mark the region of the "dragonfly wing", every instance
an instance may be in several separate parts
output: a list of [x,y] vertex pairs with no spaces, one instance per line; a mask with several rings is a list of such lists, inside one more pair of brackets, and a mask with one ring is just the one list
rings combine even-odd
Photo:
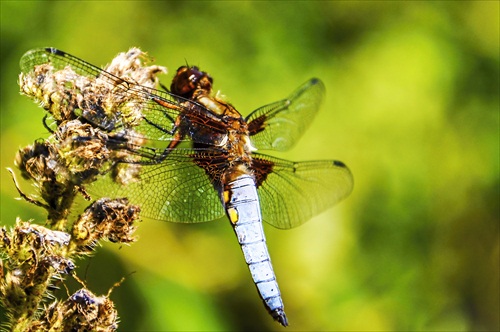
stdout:
[[249,115],[246,119],[248,123],[250,135],[253,143],[257,149],[282,151],[290,149],[309,126],[320,107],[325,93],[325,87],[321,80],[317,79],[311,79],[300,87],[286,99],[260,107]]
[[[142,60],[147,57],[140,49],[133,48],[126,53],[121,53],[104,70],[67,53],[54,48],[41,48],[28,51],[20,60],[20,66],[26,80],[31,77],[31,84],[25,84],[27,91],[25,93],[41,100],[52,115],[56,121],[69,120],[81,116],[94,125],[109,132],[125,128],[133,128],[138,133],[137,138],[145,141],[147,145],[159,148],[168,146],[169,141],[189,138],[174,136],[179,127],[177,122],[181,115],[189,114],[193,118],[202,117],[207,111],[202,105],[165,91],[154,89],[158,82],[156,76],[164,68],[157,66],[142,66]],[[199,135],[188,139],[205,144],[219,144],[212,138],[206,138]],[[208,122],[207,131],[213,130]],[[57,102],[56,107],[52,107]]]
[[331,207],[349,195],[353,188],[353,177],[346,165],[339,161],[321,161],[293,162],[258,154],[254,154],[253,162],[254,166],[254,171],[257,181],[259,197],[261,202],[263,220],[279,229],[289,229],[301,225],[312,217]]
[[135,181],[125,184],[119,184],[112,180],[114,173],[110,171],[110,175],[92,185],[91,192],[110,197],[127,197],[132,203],[141,205],[141,215],[154,219],[175,222],[191,223],[209,221],[221,218],[225,213],[218,194],[209,178],[203,169],[193,163],[193,150],[187,149],[175,149],[170,151],[166,159],[161,163],[149,165],[131,164],[119,164],[134,173],[136,167],[140,167],[137,171],[138,177]]

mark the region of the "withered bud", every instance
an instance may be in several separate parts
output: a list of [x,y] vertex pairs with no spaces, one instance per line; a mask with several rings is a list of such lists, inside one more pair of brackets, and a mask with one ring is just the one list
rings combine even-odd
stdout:
[[95,180],[95,176],[99,174],[105,163],[109,161],[110,151],[107,147],[108,136],[104,133],[88,124],[85,124],[78,120],[73,120],[61,124],[55,134],[57,141],[57,150],[66,167],[71,175],[71,182],[77,184],[88,183]]
[[56,180],[56,175],[61,173],[63,170],[63,166],[59,164],[57,150],[53,144],[47,141],[38,140],[32,145],[30,145],[18,151],[16,155],[15,164],[20,170],[23,177],[27,179],[32,179],[38,182],[45,181],[60,182]]
[[144,64],[146,64],[152,60],[147,54],[138,48],[134,47],[125,53],[121,53],[116,56],[109,65],[107,65],[104,69],[114,75],[124,79],[128,78],[133,82],[146,87],[154,88],[158,83],[157,74],[167,73],[166,67],[155,65],[144,67]]
[[77,102],[76,97],[77,95],[76,80],[84,80],[77,85],[84,85],[89,83],[83,83],[87,80],[76,74],[71,68],[67,67],[62,70],[55,72],[53,65],[49,63],[45,63],[34,67],[30,72],[20,74],[19,79],[20,88],[22,93],[32,98],[51,114],[57,122],[73,119],[77,117],[74,111],[77,107]]
[[51,230],[39,225],[23,222],[18,219],[14,228],[8,232],[4,227],[1,231],[0,244],[0,252],[2,257],[8,257],[3,262],[2,280],[0,282],[0,298],[5,308],[10,310],[9,314],[17,316],[25,312],[34,312],[43,297],[47,287],[53,278],[58,278],[60,273],[70,273],[75,267],[74,263],[65,256],[70,239],[69,233]]
[[[70,241],[70,236],[68,233],[49,229],[43,226],[22,221],[18,218],[15,228],[8,232],[4,227],[1,231],[0,244],[0,248],[8,254],[12,261],[22,262],[23,266],[28,266],[32,264],[36,265],[46,261],[55,268],[61,265],[61,259],[65,260],[64,256]],[[65,266],[71,266],[73,263],[64,263]],[[56,267],[52,262],[58,262]]]
[[115,331],[118,326],[118,315],[113,303],[108,296],[97,296],[85,288],[82,288],[74,293],[65,302],[57,301],[46,308],[40,319],[29,327],[28,331],[52,330],[63,331]]
[[[15,161],[16,166],[19,168],[23,177],[29,179],[33,179],[36,187],[40,196],[47,204],[38,203],[37,205],[45,207],[51,216],[57,215],[56,211],[64,211],[66,207],[64,206],[64,197],[73,192],[75,184],[71,182],[74,178],[69,172],[65,161],[60,158],[57,145],[53,144],[48,141],[36,141],[34,145],[28,146],[18,151]],[[29,199],[30,202],[36,202],[32,199]]]
[[134,223],[139,217],[140,208],[134,205],[130,205],[126,198],[116,199],[102,198],[91,204],[78,219],[74,224],[72,232],[74,241],[77,246],[80,253],[86,253],[93,249],[99,239],[107,239],[112,242],[130,243],[136,240],[132,235],[136,228]]

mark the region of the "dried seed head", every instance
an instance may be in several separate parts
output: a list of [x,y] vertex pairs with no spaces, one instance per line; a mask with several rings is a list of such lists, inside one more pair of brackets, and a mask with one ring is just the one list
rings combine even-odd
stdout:
[[2,255],[7,257],[3,262],[3,278],[0,283],[0,298],[5,308],[9,310],[11,315],[16,316],[21,314],[15,310],[31,313],[35,312],[41,299],[46,295],[45,290],[53,278],[58,278],[61,273],[66,274],[71,272],[75,267],[73,262],[65,256],[70,237],[67,233],[51,230],[39,225],[17,220],[15,227],[8,232],[4,227],[1,232],[0,245]]
[[77,74],[69,67],[56,71],[53,65],[49,63],[45,63],[35,67],[28,73],[21,73],[19,77],[19,83],[22,93],[32,98],[36,101],[53,116],[54,120],[59,123],[63,121],[71,120],[77,117],[76,111],[78,108],[78,104],[83,99],[81,91],[88,90],[92,82],[88,78]]
[[124,198],[112,200],[108,198],[102,198],[90,205],[74,224],[72,232],[74,241],[77,245],[79,254],[89,253],[100,239],[106,239],[113,242],[129,243],[135,241],[133,233],[137,227],[133,224],[139,217],[140,208],[134,205],[129,205],[128,200]]
[[85,124],[78,120],[72,120],[61,124],[55,134],[57,142],[57,149],[60,159],[64,160],[64,163],[69,173],[72,177],[72,182],[76,184],[87,183],[95,180],[95,176],[99,174],[100,170],[109,159],[110,152],[107,146],[108,136],[100,131],[96,129],[89,124]]
[[133,82],[146,87],[153,88],[157,86],[158,82],[157,75],[168,72],[165,67],[155,65],[144,67],[144,64],[152,60],[147,54],[139,49],[134,47],[125,53],[121,53],[116,56],[109,65],[105,67],[105,70],[116,76],[125,79],[129,78]]
[[[54,217],[67,208],[62,206],[64,201],[64,197],[72,193],[75,185],[71,181],[72,177],[68,169],[65,164],[65,161],[60,158],[57,145],[53,144],[48,141],[36,141],[34,145],[28,146],[18,151],[15,161],[16,166],[20,169],[23,176],[25,178],[34,180],[34,184],[40,196],[47,204],[38,203],[37,205],[45,207],[48,211],[50,216]],[[31,198],[29,202],[35,202]]]
[[71,331],[115,331],[118,326],[118,315],[113,303],[108,296],[97,296],[85,288],[82,288],[69,297],[66,301],[56,301],[46,308],[40,319],[29,327],[28,331],[52,330]]

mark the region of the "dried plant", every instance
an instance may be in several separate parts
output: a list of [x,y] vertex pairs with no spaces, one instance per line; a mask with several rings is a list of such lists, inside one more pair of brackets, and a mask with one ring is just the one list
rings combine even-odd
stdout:
[[[0,228],[0,285],[1,303],[7,312],[8,322],[3,326],[14,331],[58,330],[79,331],[114,331],[118,325],[118,315],[108,295],[97,296],[84,287],[64,300],[54,299],[49,287],[54,281],[64,279],[66,275],[75,275],[75,263],[78,258],[91,254],[100,240],[129,244],[135,240],[133,235],[140,210],[138,206],[130,205],[126,198],[102,198],[90,204],[74,221],[69,216],[75,214],[75,196],[81,195],[88,200],[92,200],[85,187],[105,173],[110,174],[116,183],[121,184],[137,181],[140,167],[137,151],[143,145],[142,136],[133,130],[142,120],[141,110],[144,105],[139,101],[131,99],[132,94],[120,93],[124,87],[114,86],[98,76],[90,77],[78,72],[78,64],[71,67],[57,63],[57,59],[46,56],[46,62],[36,51],[30,51],[23,57],[22,70],[19,80],[21,92],[39,103],[49,114],[43,121],[51,132],[50,136],[20,150],[14,161],[24,178],[31,180],[36,190],[35,195],[28,195],[14,182],[20,194],[27,202],[44,208],[47,212],[47,220],[43,222],[44,226],[30,222],[18,220],[12,229]],[[119,54],[105,69],[110,73],[122,79],[125,86],[127,81],[137,83],[147,87],[154,87],[157,83],[156,75],[167,70],[158,66],[143,66],[148,57],[139,49],[133,48],[127,52]]]

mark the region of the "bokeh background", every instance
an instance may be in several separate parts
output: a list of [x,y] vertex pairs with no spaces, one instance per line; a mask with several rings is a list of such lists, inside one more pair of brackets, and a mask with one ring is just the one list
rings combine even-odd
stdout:
[[[16,150],[48,135],[41,122],[45,112],[17,91],[18,60],[28,49],[52,45],[102,67],[118,53],[138,45],[170,70],[162,79],[167,86],[176,68],[186,63],[198,65],[215,77],[215,90],[221,90],[244,115],[257,107],[282,98],[312,76],[322,78],[327,88],[326,102],[312,126],[293,150],[276,156],[293,160],[336,159],[344,161],[354,173],[355,187],[350,198],[295,230],[281,231],[265,226],[269,247],[290,322],[289,331],[364,330],[438,330],[456,331],[499,330],[499,319],[499,1],[321,2],[165,2],[131,1],[69,2],[1,1],[1,11],[1,216],[0,225],[13,225],[16,217],[43,223],[44,211],[14,198],[19,196],[5,167],[12,167]],[[231,227],[225,222],[184,225],[145,220],[139,226],[139,241],[129,247],[105,243],[92,258],[80,261],[80,276],[96,294],[103,294],[125,275],[126,280],[111,293],[121,316],[120,330],[284,330],[268,316],[256,292]],[[67,281],[70,290],[79,286]],[[20,183],[27,191],[31,184]]]

